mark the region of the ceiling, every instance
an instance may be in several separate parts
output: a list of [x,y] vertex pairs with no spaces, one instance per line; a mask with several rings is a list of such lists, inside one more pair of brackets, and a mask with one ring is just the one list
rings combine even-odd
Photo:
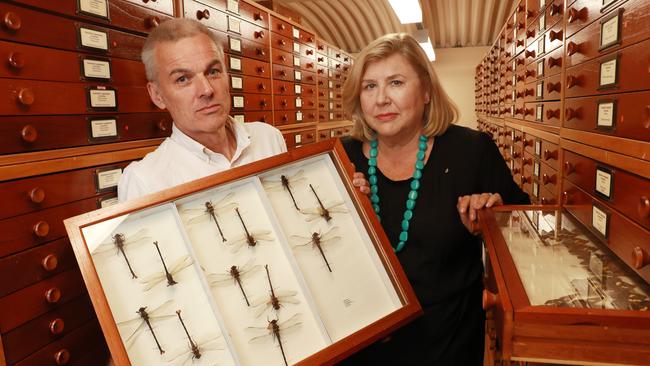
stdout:
[[[274,3],[285,6],[301,15],[302,19],[301,23],[314,31],[323,39],[351,53],[358,52],[371,41],[384,34],[398,32],[414,32],[417,28],[415,24],[401,25],[387,0],[274,0]],[[515,0],[420,0],[423,11],[423,27],[427,29],[434,48],[481,46],[491,45],[505,21],[505,17],[513,9]]]

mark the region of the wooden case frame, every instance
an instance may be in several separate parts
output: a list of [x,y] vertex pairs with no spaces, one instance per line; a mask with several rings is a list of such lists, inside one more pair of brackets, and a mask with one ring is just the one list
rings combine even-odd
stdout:
[[[127,277],[122,273],[129,273],[122,258],[126,258],[115,248],[111,260],[101,259],[96,252],[99,239],[94,239],[93,235],[102,237],[104,245],[110,242],[120,227],[129,227],[130,221],[140,225],[142,220],[154,217],[153,221],[155,224],[157,212],[162,212],[166,215],[169,210],[176,219],[177,226],[183,228],[180,233],[191,262],[186,268],[194,268],[194,271],[187,271],[185,277],[193,277],[186,281],[197,289],[203,289],[202,293],[194,292],[191,297],[193,303],[204,303],[203,308],[198,309],[200,314],[211,313],[215,319],[197,318],[193,324],[217,322],[221,332],[220,341],[231,356],[232,364],[238,365],[251,364],[246,352],[242,355],[238,331],[233,331],[231,324],[226,325],[224,319],[231,323],[232,316],[227,313],[230,305],[222,305],[226,302],[241,301],[241,297],[236,299],[218,293],[208,283],[208,267],[211,263],[205,261],[206,256],[200,256],[196,247],[201,234],[197,238],[189,229],[191,219],[181,218],[184,213],[192,211],[192,203],[206,202],[206,196],[210,202],[220,193],[222,197],[231,196],[230,192],[244,192],[237,197],[241,198],[247,197],[238,204],[242,207],[240,215],[239,205],[236,212],[240,218],[247,215],[250,227],[266,222],[270,222],[274,236],[271,243],[254,246],[245,245],[232,255],[240,255],[239,251],[243,249],[247,253],[252,252],[250,262],[258,256],[264,256],[263,248],[267,245],[276,247],[281,250],[272,250],[274,256],[284,259],[283,266],[274,268],[287,269],[292,275],[299,287],[298,296],[302,296],[299,304],[310,311],[305,311],[314,321],[324,340],[324,345],[308,345],[315,350],[296,358],[286,357],[282,348],[283,358],[278,358],[277,342],[273,338],[274,354],[267,353],[265,364],[283,364],[288,363],[300,365],[328,365],[340,361],[353,353],[388,334],[421,314],[421,308],[413,291],[375,215],[369,200],[354,187],[351,182],[353,168],[347,157],[339,140],[331,139],[322,142],[302,147],[283,154],[207,177],[121,204],[84,214],[65,220],[65,224],[83,277],[113,358],[117,365],[128,365],[132,364],[123,339],[127,338],[118,328],[113,310],[120,307],[120,302],[128,302],[134,295],[127,290],[134,285],[123,279]],[[343,211],[337,224],[348,230],[336,235],[344,244],[332,244],[344,249],[337,248],[333,255],[339,254],[339,258],[359,256],[359,267],[342,266],[333,270],[348,274],[370,268],[377,270],[378,278],[374,280],[366,278],[360,282],[354,280],[366,276],[347,276],[346,283],[364,283],[357,288],[385,288],[386,294],[385,300],[361,296],[355,300],[344,299],[347,307],[357,302],[366,307],[364,311],[371,314],[368,319],[363,320],[351,330],[339,331],[336,323],[345,318],[342,313],[337,313],[333,310],[324,311],[322,300],[327,298],[328,293],[315,286],[314,278],[324,279],[317,274],[312,276],[311,272],[320,271],[325,274],[328,268],[330,274],[335,273],[330,266],[306,266],[316,259],[302,259],[295,253],[297,246],[289,245],[289,241],[295,239],[298,235],[290,235],[294,222],[291,217],[309,215],[306,208],[299,212],[285,213],[279,214],[285,210],[294,210],[286,188],[274,193],[263,182],[275,182],[279,187],[280,175],[290,177],[289,173],[298,175],[302,170],[307,170],[309,178],[320,178],[312,180],[315,185],[309,184],[309,189],[302,187],[303,191],[314,192],[311,197],[317,196],[315,191],[320,189],[341,195]],[[134,333],[124,332],[129,334],[128,338],[138,337],[135,333],[140,332],[138,339],[146,338],[147,346],[139,346],[140,353],[143,348],[154,348],[149,352],[162,353],[162,349],[158,343],[158,338],[154,344],[151,335],[142,335],[144,328],[147,333],[151,333],[141,321]],[[325,236],[327,229],[337,230],[337,226],[332,227],[329,220],[325,220],[321,209],[320,215],[314,215],[316,221],[320,221],[318,230],[310,225],[308,233],[319,233]],[[174,293],[169,300],[184,301],[186,293],[176,292],[179,286],[160,286],[156,288],[154,283],[154,290],[166,294]],[[250,195],[248,185],[253,191],[266,196],[267,202],[262,198],[262,206],[250,206],[247,210],[242,202],[256,195]],[[283,311],[289,311],[290,306],[274,311],[270,309],[266,314],[266,320],[258,321],[252,320],[251,323],[266,325],[270,323],[272,318],[279,319]],[[183,337],[177,342],[187,348],[191,343],[181,327],[179,331]],[[161,250],[167,235],[163,235],[165,228],[174,225],[163,225],[155,231],[162,237],[160,246]],[[325,186],[327,179],[320,179],[321,172],[325,176],[329,175],[336,184]],[[126,292],[114,294],[122,285],[116,286],[115,281],[122,281]],[[339,288],[341,282],[332,279],[333,287],[337,292],[345,292]],[[361,242],[363,250],[358,250],[348,244]],[[206,361],[197,359],[186,350],[184,358],[192,357],[193,361]],[[235,292],[241,291],[248,304],[248,300],[241,285]],[[383,300],[384,306],[373,315],[374,307],[379,307]],[[138,249],[133,249],[130,255],[137,259]],[[152,303],[141,304],[137,306],[149,306],[150,310],[155,310]],[[153,267],[144,265],[139,270],[145,272]],[[306,321],[300,324],[300,332],[308,326]],[[277,205],[283,201],[286,206],[280,210]],[[258,277],[266,276],[263,282],[272,277],[268,273]],[[183,312],[183,316],[192,317],[191,312]],[[214,227],[213,221],[208,217],[207,223]],[[158,328],[161,333],[165,331],[164,324]],[[291,344],[285,338],[284,349]],[[328,263],[325,255],[321,252],[323,262]],[[173,266],[168,259],[165,269]],[[131,281],[141,281],[145,276],[141,276]],[[321,259],[314,247],[315,258]],[[119,271],[115,270],[118,263],[122,263]],[[173,313],[169,317],[182,318]],[[150,255],[156,257],[155,251],[150,251]],[[331,215],[336,219],[336,215],[332,209]],[[240,260],[238,268],[244,269]],[[302,340],[310,337],[299,335]],[[327,201],[327,197],[315,200]],[[93,248],[93,255],[89,249],[90,244]],[[267,260],[273,261],[272,257],[266,256]],[[357,227],[357,232],[348,229]],[[129,309],[138,309],[129,304]],[[189,205],[186,211],[182,205]],[[167,240],[177,242],[178,238]],[[272,289],[275,285],[276,277],[273,285],[269,284]],[[168,347],[165,351],[178,347]],[[129,221],[128,216],[136,220]],[[354,239],[347,238],[361,238],[361,241]],[[137,318],[135,310],[132,315]],[[206,209],[203,215],[208,216]],[[161,260],[164,255],[159,253]],[[363,267],[366,262],[371,264]],[[248,309],[243,304],[242,309]],[[232,288],[236,287],[234,281]],[[254,229],[250,229],[251,235]],[[259,272],[264,273],[262,268]],[[344,321],[349,323],[349,319]]]

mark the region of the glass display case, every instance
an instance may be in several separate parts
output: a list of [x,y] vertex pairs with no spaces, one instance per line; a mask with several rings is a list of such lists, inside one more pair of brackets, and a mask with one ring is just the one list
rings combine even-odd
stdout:
[[600,239],[566,211],[532,206],[526,207],[510,207],[504,206],[480,213],[486,252],[486,286],[483,303],[489,314],[488,331],[496,338],[495,343],[504,360],[578,364],[588,363],[605,364],[650,364],[650,286],[636,269],[627,264],[624,258],[620,258]]
[[421,309],[367,199],[351,185],[349,163],[339,142],[330,140],[125,203],[69,219],[65,223],[85,281],[113,357],[119,365],[185,364],[210,365],[314,365],[331,364],[379,338],[418,315]]

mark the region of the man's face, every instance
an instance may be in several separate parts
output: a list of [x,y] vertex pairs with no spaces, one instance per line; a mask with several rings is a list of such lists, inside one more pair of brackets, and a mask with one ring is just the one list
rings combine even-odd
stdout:
[[161,109],[166,108],[170,113],[176,126],[188,136],[199,142],[203,140],[202,136],[214,134],[225,126],[230,107],[229,81],[225,69],[224,60],[219,58],[213,41],[206,34],[200,34],[173,42],[163,42],[156,46],[154,55],[156,67],[156,81],[148,83],[147,87],[152,101]]

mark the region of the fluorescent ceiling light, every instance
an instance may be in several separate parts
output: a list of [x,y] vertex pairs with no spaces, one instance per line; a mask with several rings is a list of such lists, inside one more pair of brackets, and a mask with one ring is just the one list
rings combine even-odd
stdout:
[[418,0],[388,0],[395,13],[402,24],[415,23],[422,23],[422,11]]
[[430,61],[435,61],[436,58],[434,49],[429,38],[427,36],[427,42],[421,43],[418,44],[423,48],[429,60]]

